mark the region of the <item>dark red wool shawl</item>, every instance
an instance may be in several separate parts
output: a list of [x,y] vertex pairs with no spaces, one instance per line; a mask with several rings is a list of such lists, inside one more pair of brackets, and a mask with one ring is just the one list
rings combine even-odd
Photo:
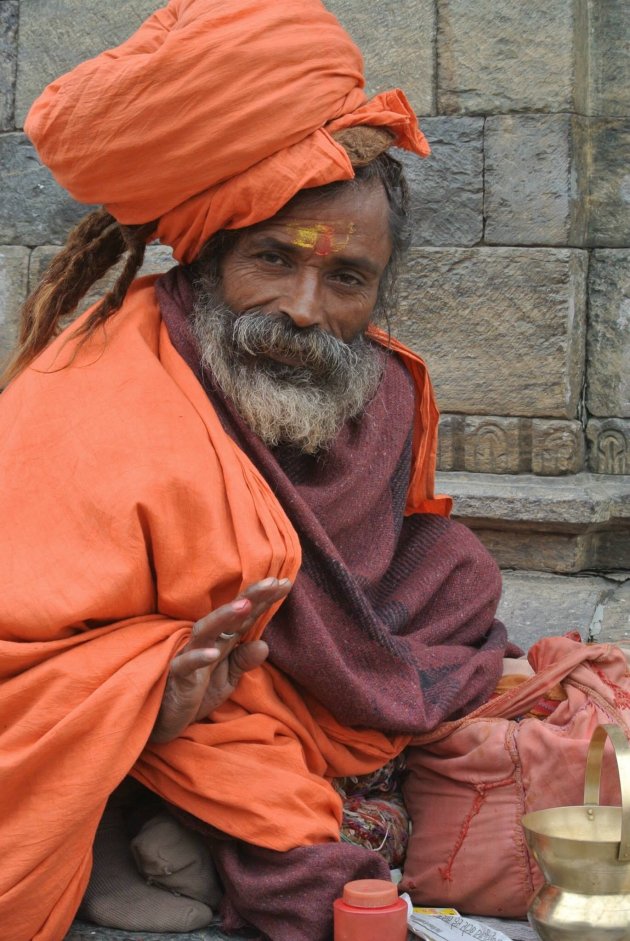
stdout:
[[[179,267],[156,283],[157,298],[173,344],[202,382],[228,432],[267,479],[300,538],[304,560],[290,596],[265,631],[271,663],[289,676],[308,702],[322,702],[342,724],[390,732],[421,733],[482,703],[495,688],[508,646],[505,628],[494,616],[501,589],[499,569],[475,536],[461,524],[430,514],[403,516],[411,465],[411,437],[414,403],[412,383],[398,357],[384,350],[385,370],[381,386],[359,421],[348,422],[324,457],[304,456],[288,446],[269,450],[248,428],[200,368],[198,353],[186,319],[193,300],[187,273]],[[331,907],[344,882],[354,878],[389,877],[385,862],[375,853],[343,843],[310,846],[280,853],[231,840],[216,840],[215,857],[226,886],[224,926],[231,929],[250,922],[275,941],[327,941],[331,930]]]

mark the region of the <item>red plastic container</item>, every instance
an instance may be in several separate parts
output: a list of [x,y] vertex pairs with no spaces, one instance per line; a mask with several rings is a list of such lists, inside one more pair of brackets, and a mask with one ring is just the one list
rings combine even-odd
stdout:
[[334,913],[334,941],[407,941],[407,906],[404,900],[399,899],[396,886],[392,883],[384,880],[358,880],[347,883],[344,887],[342,899],[338,899],[333,903]]

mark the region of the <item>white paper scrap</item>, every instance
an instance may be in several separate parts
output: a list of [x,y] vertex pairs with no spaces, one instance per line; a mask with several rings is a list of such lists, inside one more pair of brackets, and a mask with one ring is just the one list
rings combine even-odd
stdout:
[[511,941],[508,937],[501,932],[462,916],[453,909],[446,910],[432,909],[414,909],[410,898],[406,894],[401,897],[407,902],[408,910],[408,927],[413,934],[425,941],[472,941]]

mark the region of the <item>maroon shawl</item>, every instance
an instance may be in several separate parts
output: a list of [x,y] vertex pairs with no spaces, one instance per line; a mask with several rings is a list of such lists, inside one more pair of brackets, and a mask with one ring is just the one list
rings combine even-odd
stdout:
[[[187,321],[193,294],[185,269],[174,269],[156,283],[157,298],[173,343],[205,387],[227,431],[264,475],[300,537],[304,560],[290,596],[265,630],[270,662],[288,675],[315,712],[320,702],[344,725],[415,734],[476,708],[494,690],[508,645],[505,628],[494,617],[501,590],[500,571],[470,530],[445,518],[428,514],[403,516],[410,475],[414,399],[412,383],[399,358],[384,349],[385,367],[380,387],[360,419],[347,423],[325,455],[308,456],[288,446],[269,450],[250,430],[200,367],[198,352]],[[252,923],[275,941],[325,941],[331,932],[331,907],[345,880],[388,876],[386,864],[375,852],[341,843],[307,846],[280,854],[232,840],[216,840],[215,857],[226,886],[225,928]]]

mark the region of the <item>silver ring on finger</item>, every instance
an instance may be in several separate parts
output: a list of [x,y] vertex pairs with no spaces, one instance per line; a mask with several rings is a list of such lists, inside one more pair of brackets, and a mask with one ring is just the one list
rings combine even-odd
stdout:
[[235,632],[231,633],[226,632],[222,632],[218,635],[218,639],[228,641],[232,640],[239,635]]

